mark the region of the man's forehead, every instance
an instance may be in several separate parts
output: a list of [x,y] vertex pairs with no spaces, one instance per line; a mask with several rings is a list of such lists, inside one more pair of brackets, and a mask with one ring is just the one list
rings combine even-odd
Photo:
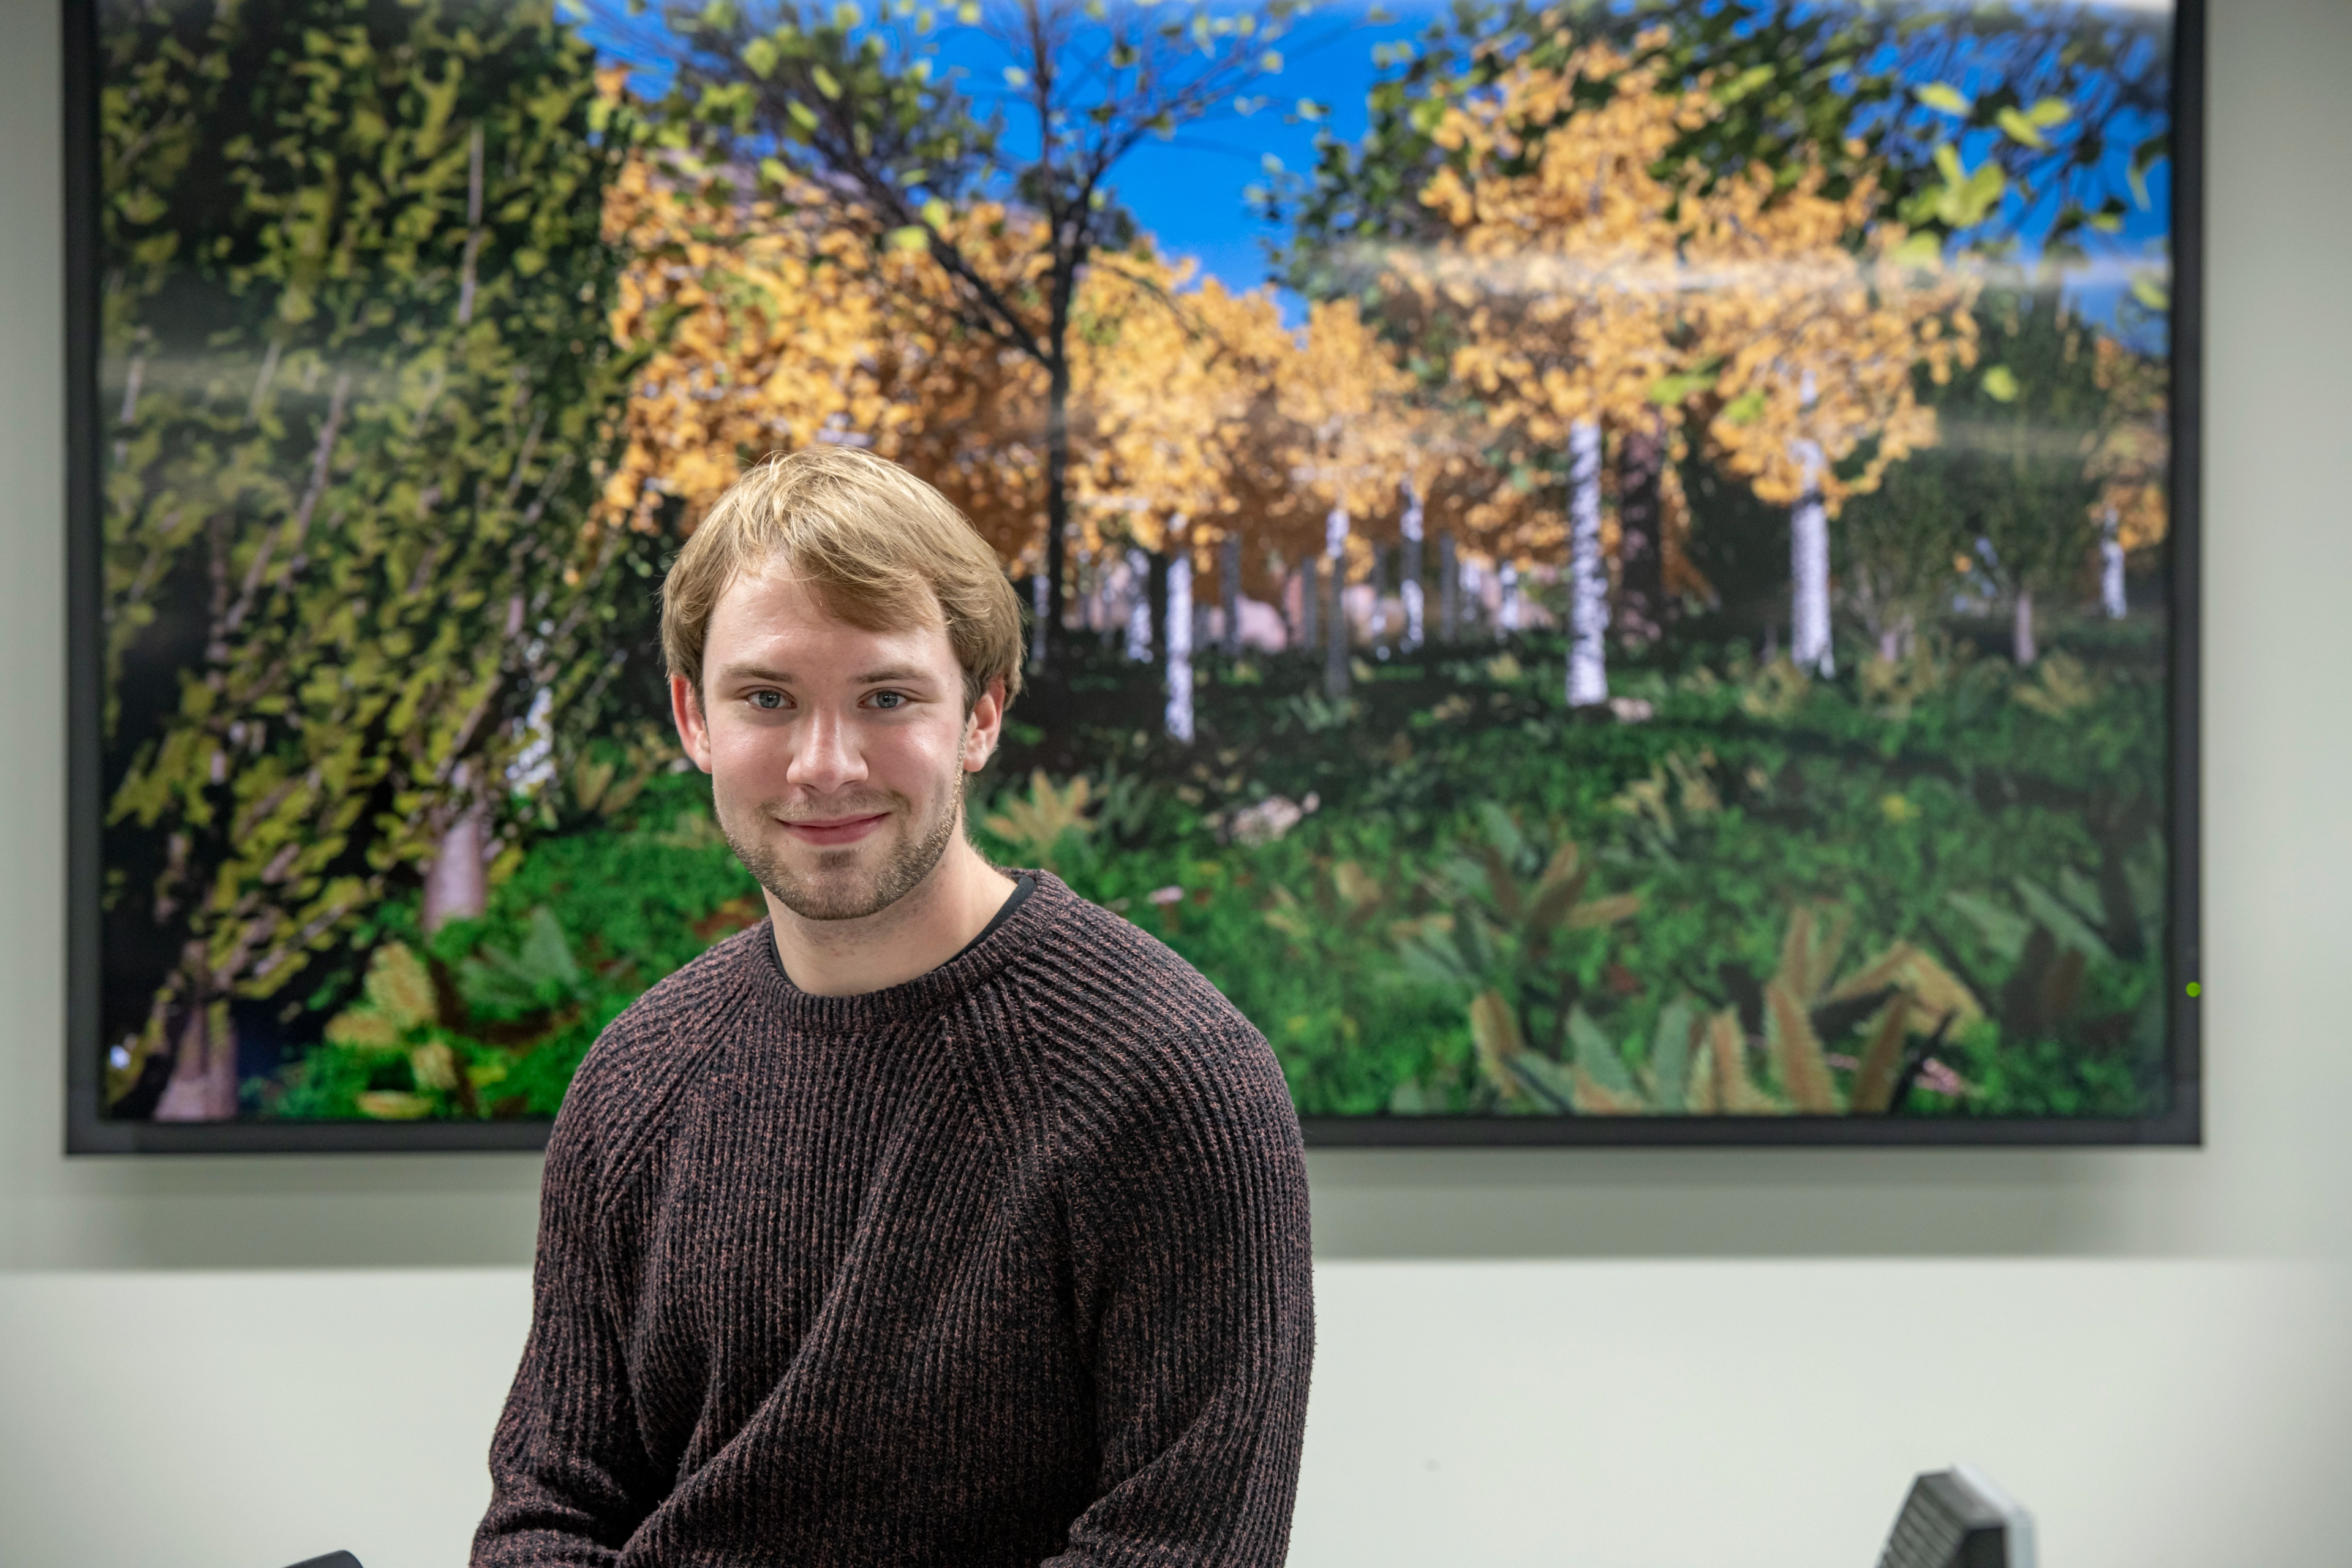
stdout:
[[743,575],[729,584],[713,609],[706,647],[706,663],[719,669],[748,662],[771,667],[787,654],[796,665],[822,663],[826,673],[838,673],[841,664],[921,667],[956,662],[944,626],[934,618],[879,628],[862,626],[846,618],[806,579],[781,566]]

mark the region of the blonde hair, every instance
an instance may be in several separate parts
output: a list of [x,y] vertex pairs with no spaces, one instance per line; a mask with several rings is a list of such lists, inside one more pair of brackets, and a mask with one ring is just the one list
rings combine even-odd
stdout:
[[748,470],[715,502],[670,568],[663,584],[662,638],[669,671],[688,680],[699,699],[709,622],[719,599],[738,578],[781,563],[808,585],[829,614],[866,631],[943,625],[961,669],[967,713],[993,680],[1003,679],[1008,705],[1020,688],[1023,650],[1021,603],[992,551],[962,514],[936,489],[895,463],[853,447],[828,444],[769,458]]

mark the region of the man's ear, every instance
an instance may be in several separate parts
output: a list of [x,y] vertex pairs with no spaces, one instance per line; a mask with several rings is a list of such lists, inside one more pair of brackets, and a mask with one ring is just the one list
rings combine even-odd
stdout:
[[1005,708],[1005,679],[993,677],[971,707],[964,737],[962,764],[965,772],[975,773],[985,768],[1000,741]]
[[698,689],[683,676],[672,674],[669,684],[674,722],[685,752],[703,773],[711,773],[711,751],[707,721]]

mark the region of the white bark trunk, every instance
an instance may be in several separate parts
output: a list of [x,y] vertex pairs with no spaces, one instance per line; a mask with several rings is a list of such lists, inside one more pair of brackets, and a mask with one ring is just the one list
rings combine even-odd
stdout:
[[2038,647],[2035,632],[2033,602],[2031,588],[2021,587],[2016,594],[2013,610],[2013,657],[2018,668],[2030,668],[2038,659]]
[[1192,647],[1193,640],[1192,570],[1189,552],[1179,545],[1168,569],[1165,637],[1167,652],[1165,725],[1169,736],[1189,745],[1194,737]]
[[1581,419],[1570,427],[1570,639],[1567,675],[1567,700],[1571,707],[1593,706],[1607,701],[1606,640],[1609,621],[1608,580],[1601,554],[1601,430],[1596,420]]
[[1345,603],[1346,579],[1346,544],[1350,530],[1350,518],[1344,507],[1335,506],[1328,516],[1326,557],[1330,579],[1328,609],[1327,614],[1325,688],[1327,695],[1335,700],[1347,695],[1349,684],[1349,653],[1350,630]]
[[[552,723],[553,691],[549,687],[537,688],[521,726],[524,742],[507,770],[508,787],[517,792],[530,793],[553,782],[556,775]],[[536,665],[543,647],[535,641],[528,651],[530,661]]]
[[[1796,666],[1826,676],[1835,674],[1831,636],[1829,581],[1829,544],[1825,508],[1817,490],[1809,486],[1791,516],[1792,616],[1791,655]],[[1803,454],[1809,473],[1818,470],[1819,448],[1803,442]]]
[[2125,572],[2126,556],[2118,538],[2118,521],[2115,510],[2110,508],[2104,518],[2100,548],[2102,556],[2101,597],[2104,612],[2109,618],[2119,619],[2126,615]]
[[1146,552],[1139,548],[1130,548],[1127,554],[1127,606],[1125,656],[1131,662],[1149,662],[1152,656],[1152,633],[1149,591],[1150,563]]
[[427,933],[437,930],[450,920],[479,918],[486,910],[485,816],[478,807],[461,816],[445,831],[437,855],[425,874],[421,923]]
[[223,1006],[215,1025],[211,1006],[193,1006],[183,1028],[171,1077],[151,1119],[157,1121],[198,1122],[234,1121],[237,1113],[236,1045],[235,1029]]
[[1033,575],[1031,582],[1033,621],[1030,659],[1033,668],[1042,669],[1045,659],[1050,587],[1050,580],[1044,573]]
[[1418,488],[1409,483],[1403,488],[1406,502],[1402,520],[1402,546],[1401,566],[1401,596],[1405,616],[1402,646],[1407,651],[1420,647],[1424,638],[1424,607],[1422,577],[1424,515]]
[[1515,563],[1506,563],[1500,568],[1498,575],[1499,592],[1496,618],[1497,640],[1519,629],[1519,574]]
[[[1818,488],[1824,456],[1818,442],[1806,437],[1795,443],[1795,454],[1805,474],[1804,490],[1791,518],[1792,595],[1791,654],[1794,664],[1826,677],[1835,674],[1830,615],[1828,516]],[[1802,376],[1801,397],[1803,407],[1810,411],[1817,399],[1815,376],[1808,370]]]

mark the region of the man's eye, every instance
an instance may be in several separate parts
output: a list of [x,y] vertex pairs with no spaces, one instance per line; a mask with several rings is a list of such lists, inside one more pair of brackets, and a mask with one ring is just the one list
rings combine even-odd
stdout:
[[904,705],[907,700],[905,694],[892,691],[875,693],[872,700],[876,707],[885,710],[891,710]]
[[770,710],[782,708],[785,702],[782,693],[772,689],[762,689],[751,693],[750,700],[754,707]]

